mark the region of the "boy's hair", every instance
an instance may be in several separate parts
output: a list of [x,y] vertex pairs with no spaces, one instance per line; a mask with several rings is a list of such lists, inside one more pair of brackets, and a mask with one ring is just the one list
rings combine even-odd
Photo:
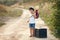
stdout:
[[33,10],[34,12],[34,8],[30,7],[29,10]]

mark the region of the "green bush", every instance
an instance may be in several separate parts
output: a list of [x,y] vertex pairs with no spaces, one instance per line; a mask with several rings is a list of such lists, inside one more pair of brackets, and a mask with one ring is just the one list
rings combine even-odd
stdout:
[[56,3],[56,7],[57,11],[55,13],[55,25],[54,23],[55,27],[56,32],[55,33],[56,37],[59,37],[60,39],[60,0],[57,0]]
[[[60,38],[60,0],[56,0],[56,2],[54,0],[55,4],[52,6],[50,5],[51,8],[49,9],[49,7],[47,9],[49,9],[50,11],[52,11],[50,14],[45,13],[46,11],[45,12],[43,10],[45,10],[44,8],[43,10],[40,10],[40,17],[42,17],[42,19],[45,21],[46,24],[47,24],[52,32],[57,38]],[[48,11],[47,12],[48,12]]]

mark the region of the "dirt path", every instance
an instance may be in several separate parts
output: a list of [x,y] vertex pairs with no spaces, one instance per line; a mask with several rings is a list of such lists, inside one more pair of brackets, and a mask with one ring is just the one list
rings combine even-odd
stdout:
[[4,26],[4,29],[0,29],[4,31],[1,33],[0,31],[0,40],[56,40],[54,36],[50,34],[49,28],[45,25],[44,21],[40,18],[36,20],[36,28],[42,28],[42,27],[47,29],[48,33],[48,37],[46,38],[36,38],[34,37],[30,38],[29,35],[30,35],[29,32],[29,27],[27,22],[26,22],[28,19],[30,15],[28,10],[23,10],[23,13],[21,17],[16,19],[17,20],[11,20],[13,21],[9,22],[9,24]]

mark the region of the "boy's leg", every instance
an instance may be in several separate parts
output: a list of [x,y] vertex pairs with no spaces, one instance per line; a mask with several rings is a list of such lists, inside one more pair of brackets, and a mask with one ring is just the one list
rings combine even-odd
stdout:
[[30,37],[34,36],[35,32],[35,24],[31,25],[30,26]]
[[30,37],[34,36],[34,32],[35,33],[33,28],[30,28]]
[[32,37],[32,28],[30,28],[30,37]]
[[33,33],[33,37],[35,34],[35,24],[33,24],[33,29],[32,27],[33,32],[32,30]]
[[32,29],[32,33],[34,34],[32,34],[34,37],[35,33],[35,29]]

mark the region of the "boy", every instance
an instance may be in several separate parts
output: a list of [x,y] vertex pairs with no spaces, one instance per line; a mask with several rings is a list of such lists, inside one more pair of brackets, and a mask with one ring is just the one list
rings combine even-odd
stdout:
[[32,15],[29,20],[28,23],[29,21],[30,33],[30,37],[33,37],[34,36],[35,24],[35,19],[34,8],[29,8],[29,12],[30,11]]

